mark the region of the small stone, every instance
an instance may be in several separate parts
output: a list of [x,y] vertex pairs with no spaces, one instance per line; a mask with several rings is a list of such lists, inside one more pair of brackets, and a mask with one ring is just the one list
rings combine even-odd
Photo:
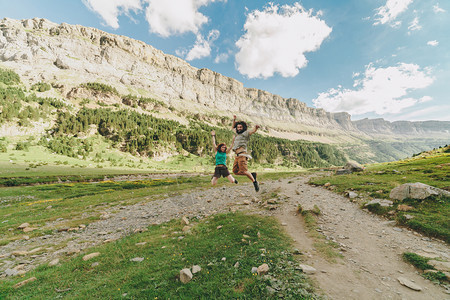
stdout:
[[261,265],[257,268],[257,271],[258,275],[262,275],[267,274],[269,270],[269,266],[265,263]]
[[139,242],[141,243],[137,243],[134,245],[139,246],[143,246],[147,244],[147,242]]
[[48,210],[52,208],[51,204],[50,206],[47,206],[46,209]]
[[403,229],[395,227],[394,226],[393,230],[398,232],[402,232],[403,230]]
[[401,284],[413,290],[417,291],[421,291],[422,289],[421,287],[414,283],[410,280],[404,277],[399,277],[398,280],[400,283]]
[[216,227],[218,228],[216,229],[220,229],[224,226],[220,225]]
[[377,288],[374,290],[378,293],[383,293],[381,292],[383,291],[378,288]]
[[183,221],[185,225],[189,225],[190,222],[189,221],[187,217],[185,216],[183,216],[182,218],[182,222]]
[[26,233],[31,232],[38,229],[38,228],[31,227],[27,227],[23,229],[23,233],[24,232]]
[[221,261],[222,259],[222,261],[226,261],[226,257],[222,257]]
[[236,262],[234,266],[235,268],[239,268],[240,264],[239,262]]
[[51,266],[55,266],[59,263],[59,259],[57,258],[55,259],[54,259],[51,261],[50,261],[48,265]]
[[25,236],[21,237],[25,240],[29,240],[31,238],[27,235],[23,235]]
[[248,200],[244,200],[243,203],[245,205],[249,205],[252,203]]
[[83,229],[87,227],[85,226],[87,225],[81,224],[80,223],[79,228]]
[[256,274],[258,272],[258,268],[256,267],[252,267],[251,272],[252,274]]
[[293,250],[293,254],[298,254],[296,255],[302,254],[300,250],[296,248]]
[[187,225],[183,227],[182,231],[185,232],[189,231],[191,228],[191,226],[187,226]]
[[251,237],[245,234],[243,234],[243,238],[249,238]]
[[35,248],[29,251],[28,254],[33,254],[42,250],[42,247],[37,247],[39,248]]
[[287,223],[284,222],[280,224],[283,226],[287,226]]
[[358,194],[352,191],[349,191],[348,193],[348,197],[351,199],[357,198],[358,196]]
[[180,271],[180,281],[185,284],[192,280],[193,276],[193,275],[189,269],[185,268]]
[[414,207],[403,204],[399,205],[398,204],[397,210],[402,211],[407,211],[414,210]]
[[201,267],[197,265],[194,265],[192,268],[192,273],[195,274],[201,271]]
[[28,279],[18,283],[16,285],[12,286],[16,289],[36,280],[38,279],[36,277],[32,277]]
[[302,264],[300,264],[299,267],[301,268],[303,273],[308,274],[314,274],[318,271],[313,267],[308,265]]
[[332,185],[330,184],[332,183],[328,182],[324,184],[324,187],[328,187]]
[[84,256],[83,259],[85,261],[89,260],[96,257],[100,255],[100,253],[98,252],[94,252],[96,253],[92,253]]
[[107,213],[103,213],[100,217],[100,219],[105,220],[109,219],[110,218],[112,217]]
[[99,266],[99,262],[95,262],[91,264],[91,267],[95,267]]
[[136,257],[131,259],[130,260],[130,261],[137,262],[141,262],[145,259],[142,257]]
[[98,235],[106,235],[109,233],[105,231],[100,231],[102,232],[98,232]]
[[28,227],[31,225],[28,223],[24,223],[20,225],[16,228],[19,229],[23,229]]
[[4,271],[4,272],[6,276],[16,276],[18,273],[18,271],[14,269],[9,269],[9,268]]

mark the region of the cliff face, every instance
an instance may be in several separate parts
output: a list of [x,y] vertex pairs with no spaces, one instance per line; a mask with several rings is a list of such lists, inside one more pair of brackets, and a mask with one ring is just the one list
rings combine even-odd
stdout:
[[[114,86],[123,94],[144,91],[149,95],[181,109],[196,112],[200,110],[221,111],[231,114],[239,113],[259,121],[269,120],[289,125],[290,131],[294,128],[313,134],[316,128],[323,135],[331,136],[353,134],[358,136],[364,133],[408,133],[416,134],[425,132],[432,127],[434,131],[439,125],[417,123],[406,125],[395,122],[390,125],[382,119],[352,122],[348,113],[329,113],[322,109],[311,108],[296,99],[286,99],[262,90],[246,88],[238,81],[207,69],[197,69],[181,59],[164,53],[143,42],[126,37],[110,34],[94,28],[89,28],[78,25],[56,24],[44,19],[13,20],[6,18],[0,21],[0,65],[14,69],[29,84],[41,81],[62,84],[61,93],[66,97],[72,88],[82,83],[99,81]],[[450,131],[447,123],[445,130]]]
[[445,136],[449,136],[450,132],[450,121],[419,121],[415,122],[405,121],[400,121],[390,122],[380,118],[378,119],[366,119],[355,121],[353,123],[357,129],[364,132],[368,134],[377,134],[400,135],[421,135],[425,136],[431,134],[433,134]]

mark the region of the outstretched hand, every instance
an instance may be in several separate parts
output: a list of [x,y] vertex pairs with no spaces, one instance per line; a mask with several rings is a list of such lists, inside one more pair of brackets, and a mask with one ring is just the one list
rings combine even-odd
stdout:
[[256,125],[255,128],[258,129],[262,127],[260,125]]
[[236,115],[233,115],[233,119],[236,120],[237,116],[236,118]]
[[212,137],[213,136],[215,136],[215,131],[213,129],[211,132]]

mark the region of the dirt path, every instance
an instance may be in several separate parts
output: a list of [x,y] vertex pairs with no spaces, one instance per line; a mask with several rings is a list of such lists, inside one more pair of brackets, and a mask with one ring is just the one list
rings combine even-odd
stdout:
[[[244,210],[277,217],[295,241],[295,247],[302,252],[305,263],[316,268],[318,272],[311,276],[326,295],[331,299],[450,299],[450,295],[442,288],[424,279],[410,266],[401,260],[401,254],[406,251],[434,253],[450,261],[449,247],[442,242],[429,239],[404,229],[394,227],[392,223],[364,211],[346,198],[319,187],[313,187],[306,184],[307,178],[300,177],[274,181],[269,181],[262,184],[260,193],[256,194],[250,184],[229,185],[225,187],[202,190],[154,201],[145,197],[138,205],[105,207],[101,210],[105,219],[91,224],[85,228],[70,232],[56,232],[52,234],[28,240],[19,240],[0,247],[0,277],[5,277],[8,269],[10,274],[25,272],[41,264],[57,258],[74,255],[96,245],[123,237],[132,232],[143,230],[148,226],[184,216],[202,218],[215,213],[237,210]],[[302,218],[295,213],[298,204],[307,209],[317,205],[322,213],[319,219],[320,231],[331,240],[341,243],[343,258],[334,263],[327,262],[314,248],[314,241],[306,231]],[[282,198],[276,210],[262,209],[261,202],[274,191]],[[411,279],[423,289],[419,293],[401,285],[396,279],[401,276]],[[55,227],[65,219],[45,225],[47,229]],[[19,256],[15,251],[23,251]]]
[[[419,252],[438,255],[443,258],[449,260],[449,247],[440,241],[427,238],[403,228],[398,228],[391,222],[362,210],[348,199],[322,188],[306,185],[307,178],[299,178],[288,185],[285,179],[272,187],[280,189],[289,200],[284,206],[275,213],[277,218],[286,225],[286,231],[294,238],[296,247],[305,254],[307,264],[312,266],[318,270],[317,274],[311,275],[330,299],[450,299],[450,295],[445,290],[420,276],[413,267],[402,261],[401,256],[403,252]],[[315,204],[320,208],[319,229],[329,239],[341,244],[343,259],[338,259],[336,263],[330,263],[317,253],[301,219],[295,212],[298,202],[305,209],[311,209]],[[398,281],[398,277],[404,277],[417,283],[423,290],[418,292],[401,285]]]

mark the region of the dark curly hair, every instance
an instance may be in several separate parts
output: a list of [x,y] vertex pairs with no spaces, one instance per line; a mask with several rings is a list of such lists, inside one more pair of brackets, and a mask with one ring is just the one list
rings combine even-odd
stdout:
[[223,151],[221,151],[222,146],[226,146],[226,144],[224,143],[220,143],[222,144],[217,145],[217,150],[219,153],[223,153]]
[[242,125],[243,127],[243,131],[241,132],[245,132],[247,129],[247,123],[243,121],[238,121],[240,122],[236,122],[233,128],[236,128],[236,130],[238,125]]

